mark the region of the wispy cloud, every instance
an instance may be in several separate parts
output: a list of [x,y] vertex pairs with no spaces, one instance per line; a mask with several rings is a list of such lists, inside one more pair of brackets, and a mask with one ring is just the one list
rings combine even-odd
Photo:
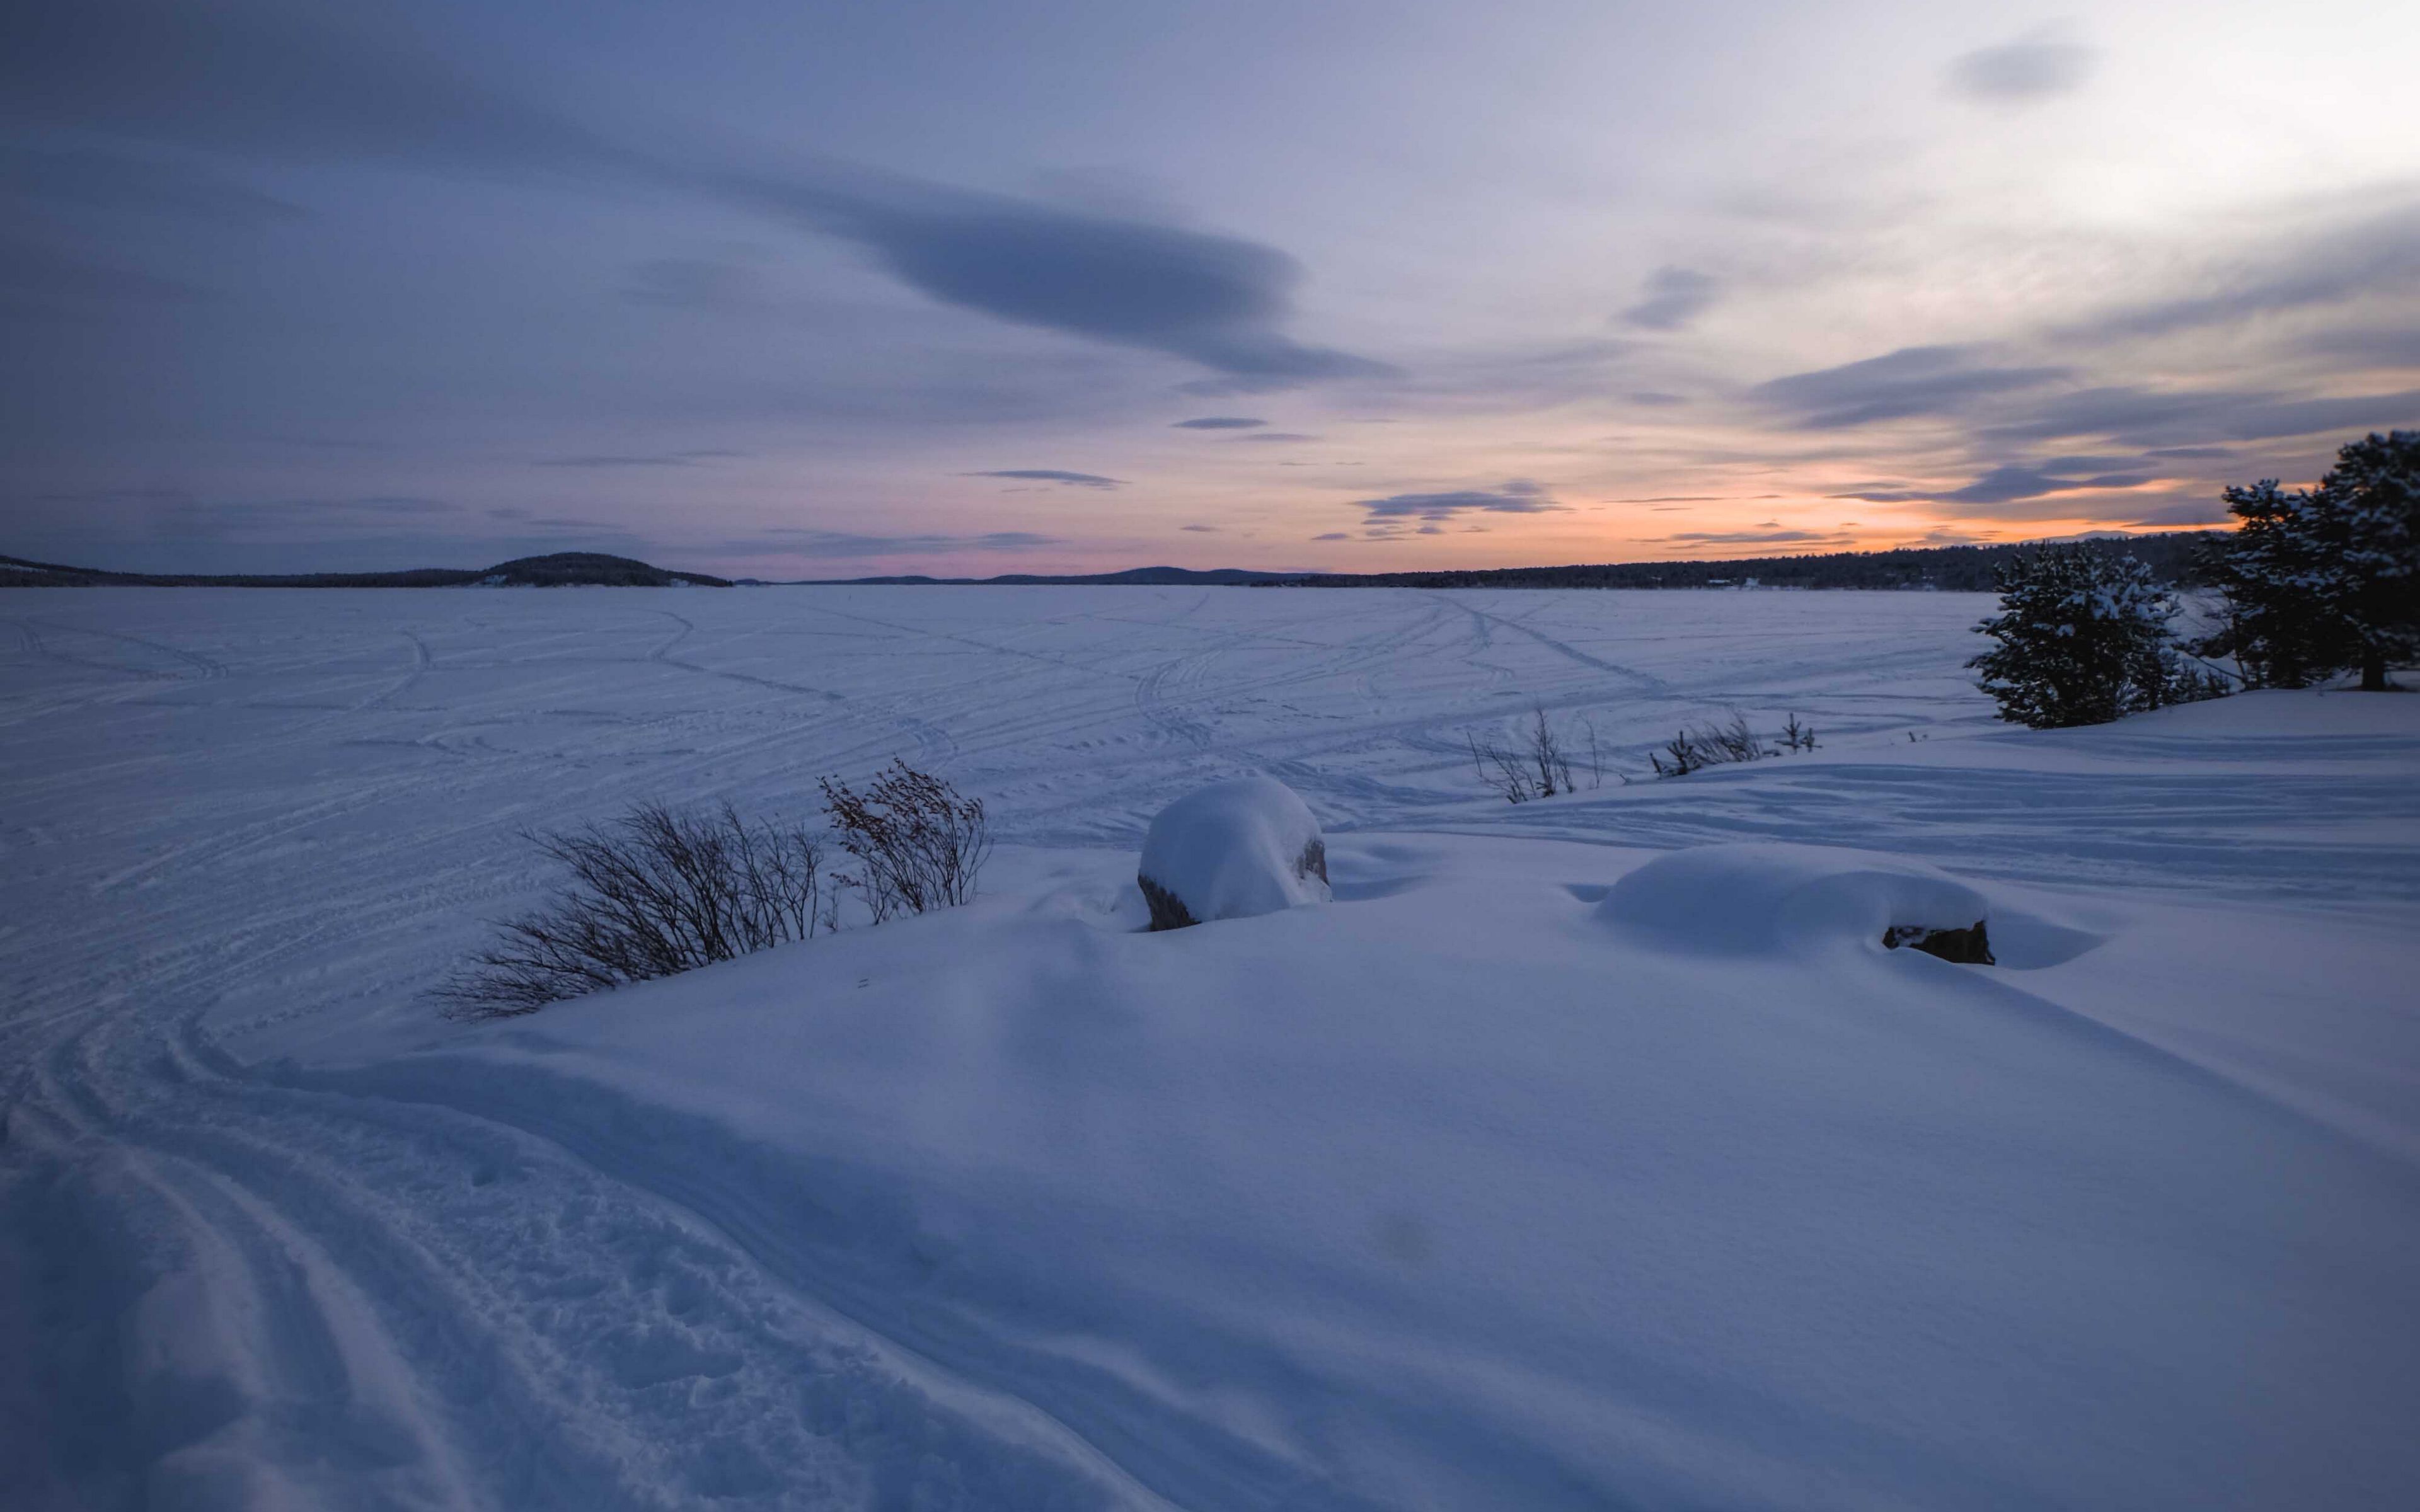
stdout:
[[[1298,340],[1287,332],[1301,267],[1283,251],[1249,239],[953,187],[823,160],[797,161],[777,171],[731,159],[632,149],[539,101],[502,91],[425,47],[410,26],[362,10],[182,5],[174,0],[83,0],[53,8],[0,47],[0,94],[28,102],[39,124],[129,136],[176,149],[218,148],[290,158],[347,158],[598,178],[665,188],[751,208],[861,248],[892,277],[936,301],[1006,321],[1176,357],[1212,370],[1233,393],[1386,373],[1385,364]],[[675,303],[714,298],[718,274],[698,265],[658,264],[640,285]]]
[[1684,268],[1669,266],[1658,270],[1648,279],[1641,300],[1621,313],[1621,322],[1637,329],[1663,332],[1677,331],[1687,326],[1715,301],[1719,285],[1712,276]]
[[0,152],[0,190],[44,204],[132,211],[141,214],[249,227],[299,220],[306,214],[300,207],[261,191],[219,169],[180,155],[135,153],[89,146],[54,147],[28,145]]
[[1557,512],[1564,507],[1554,502],[1541,484],[1515,478],[1496,490],[1461,490],[1445,492],[1403,494],[1356,501],[1353,506],[1364,510],[1367,522],[1375,525],[1416,519],[1434,522],[1467,513],[1516,514],[1523,515]]
[[745,556],[794,555],[813,559],[847,560],[882,557],[939,555],[970,551],[1016,552],[1063,545],[1058,538],[1028,532],[999,532],[975,534],[920,533],[892,535],[875,535],[806,528],[778,527],[723,541],[719,548],[725,553]]
[[605,470],[694,467],[703,462],[739,455],[737,452],[719,449],[698,449],[663,454],[590,454],[537,458],[531,464],[537,467],[582,470]]
[[1963,54],[1952,61],[1947,76],[1951,92],[1975,100],[1997,103],[2033,103],[2075,91],[2087,82],[2099,59],[2095,49],[2043,34]]
[[1833,533],[1802,530],[1778,530],[1717,532],[1697,532],[1676,533],[1661,538],[1669,543],[1698,545],[1776,545],[1845,542],[1848,538]]
[[1750,390],[1751,399],[1791,414],[1795,424],[1808,429],[1838,429],[1914,416],[1960,414],[1991,397],[2040,387],[2068,377],[2069,369],[2055,366],[1995,363],[1978,347],[1958,346],[1905,347],[1875,358],[1770,380]]
[[1267,424],[1267,421],[1258,418],[1233,416],[1206,416],[1173,422],[1173,428],[1203,430],[1225,430],[1249,429]]
[[1084,472],[1047,469],[1002,470],[970,472],[963,476],[1058,484],[1069,486],[1103,489],[1112,489],[1123,486],[1123,480]]
[[636,266],[620,294],[625,300],[637,304],[693,312],[744,313],[761,310],[769,303],[763,274],[759,269],[731,262],[691,257],[666,257],[647,260]]
[[1933,502],[1968,505],[1994,505],[2066,492],[2127,489],[2153,481],[2158,474],[2132,463],[2133,471],[2103,471],[2099,470],[2130,467],[2129,459],[2099,456],[2053,457],[2037,463],[2012,463],[1991,468],[1967,485],[1945,490],[1901,489],[1873,489],[1842,493],[1835,496],[1879,502]]
[[2406,201],[2364,219],[2304,233],[2289,243],[2186,280],[2202,285],[2193,293],[2104,311],[2060,327],[2066,340],[2086,343],[2164,334],[2191,329],[2234,325],[2249,319],[2405,291],[2420,285],[2420,203]]

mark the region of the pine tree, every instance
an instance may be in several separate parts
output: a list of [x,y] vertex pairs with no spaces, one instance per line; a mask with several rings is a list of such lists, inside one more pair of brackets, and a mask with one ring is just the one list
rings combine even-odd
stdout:
[[2374,433],[2339,450],[2339,461],[2323,481],[2319,492],[2328,499],[2341,532],[2338,548],[2346,585],[2341,601],[2365,690],[2385,691],[2388,662],[2420,655],[2420,431],[2396,431],[2382,437]]
[[2172,702],[2212,695],[2216,687],[2188,671],[2177,655],[2168,623],[2178,611],[2173,597],[2155,583],[2148,567],[2131,555],[2115,558],[2089,545],[2046,547],[2010,560],[1996,574],[2003,611],[1976,627],[1999,644],[1966,664],[1983,673],[1978,686],[1999,702],[2002,718],[2039,729],[2096,724]]
[[2225,490],[2225,499],[2242,523],[2204,566],[2226,601],[2228,623],[2204,644],[2206,652],[2236,655],[2253,683],[2295,687],[2349,668],[2359,668],[2363,689],[2384,690],[2388,664],[2420,654],[2420,432],[2398,431],[2350,442],[2316,489],[2287,492],[2273,480]]

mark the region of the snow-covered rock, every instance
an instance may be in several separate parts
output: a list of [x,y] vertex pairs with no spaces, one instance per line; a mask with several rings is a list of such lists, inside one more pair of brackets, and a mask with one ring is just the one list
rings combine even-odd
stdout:
[[1150,905],[1153,930],[1173,929],[1215,919],[1250,917],[1330,900],[1324,840],[1317,821],[1298,795],[1273,778],[1255,776],[1212,785],[1171,803],[1151,823],[1137,879]]
[[1968,931],[1990,920],[1993,911],[1982,892],[1920,860],[1876,852],[1781,843],[1706,845],[1668,854],[1623,876],[1599,905],[1600,918],[1671,948],[1741,956],[1797,951],[1838,941],[1866,941],[1880,947],[1894,931],[1905,941],[1936,932]]

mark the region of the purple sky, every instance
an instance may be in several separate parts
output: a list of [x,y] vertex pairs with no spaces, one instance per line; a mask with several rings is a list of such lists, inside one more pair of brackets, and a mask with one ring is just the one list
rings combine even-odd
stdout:
[[206,570],[471,565],[534,551],[590,548],[754,577],[1086,570],[1156,563],[1349,569],[1735,555],[2206,523],[2224,482],[2314,476],[2348,434],[2420,422],[2420,7],[2112,4],[2085,16],[1940,5],[1260,4],[240,4],[20,0],[0,14],[0,380],[7,397],[0,552],[106,566]]

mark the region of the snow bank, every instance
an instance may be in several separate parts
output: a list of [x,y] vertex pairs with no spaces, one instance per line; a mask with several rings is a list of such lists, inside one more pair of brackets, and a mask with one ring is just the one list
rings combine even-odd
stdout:
[[1699,847],[1663,856],[1621,878],[1599,906],[1599,917],[1658,945],[1730,955],[1791,953],[1845,941],[1867,941],[1878,949],[1887,929],[1962,930],[1993,918],[1985,894],[1922,861],[1870,852],[1782,843],[1747,843]]
[[1168,929],[1218,919],[1252,917],[1329,900],[1324,841],[1318,822],[1298,795],[1273,778],[1255,776],[1205,787],[1171,804],[1153,821],[1144,843],[1138,880],[1152,908],[1154,929]]
[[[1003,891],[967,908],[755,956],[446,1040],[432,1053],[280,1073],[309,1107],[372,1107],[400,1127],[526,1128],[632,1198],[582,1203],[529,1153],[491,1187],[428,1177],[429,1200],[491,1201],[512,1253],[488,1274],[621,1349],[656,1259],[617,1234],[658,1203],[745,1243],[751,1263],[971,1401],[1020,1409],[1072,1438],[1063,1454],[1032,1436],[940,1440],[971,1509],[1074,1500],[1079,1445],[1174,1506],[1366,1508],[2381,1506],[2414,1482],[2420,1189],[2408,1164],[2080,1012],[2096,995],[2241,1004],[2237,1021],[2271,1024],[2286,1073],[2310,1058],[2302,997],[2346,1003],[2375,1025],[2408,990],[2408,944],[2321,918],[2152,905],[2088,967],[2023,974],[1885,956],[1875,898],[1971,923],[1972,892],[1918,866],[1844,852],[1764,853],[1729,848],[1647,859],[1637,874],[1699,875],[1703,911],[1853,931],[1859,945],[1802,954],[1683,954],[1597,920],[1594,898],[1636,859],[1606,848],[1457,836],[1336,837],[1356,903],[1161,937],[1104,931]],[[700,1414],[753,1400],[769,1420],[811,1383],[724,1282],[690,1278],[677,1313],[647,1313],[646,1439],[697,1437]],[[1987,901],[2049,910],[2056,900],[1993,883]],[[607,1273],[597,1301],[557,1300],[591,1269]],[[1131,873],[1108,852],[1083,898]]]

